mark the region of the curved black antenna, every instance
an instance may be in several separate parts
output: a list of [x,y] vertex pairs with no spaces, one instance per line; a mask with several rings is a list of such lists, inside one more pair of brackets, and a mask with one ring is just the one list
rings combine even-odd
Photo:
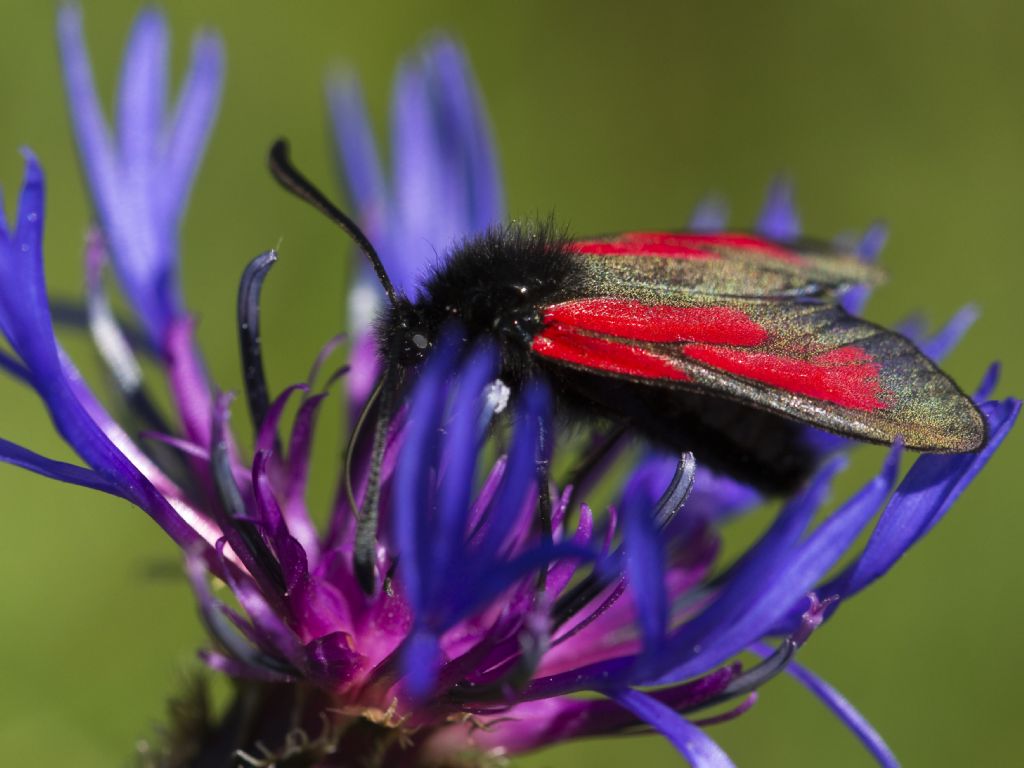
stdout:
[[291,163],[288,142],[284,139],[278,139],[271,147],[268,158],[269,167],[273,176],[283,187],[321,212],[348,234],[368,258],[392,306],[397,305],[397,294],[373,245],[352,219],[338,208]]

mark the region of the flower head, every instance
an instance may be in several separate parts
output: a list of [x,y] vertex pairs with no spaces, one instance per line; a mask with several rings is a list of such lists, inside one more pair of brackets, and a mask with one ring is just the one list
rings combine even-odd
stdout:
[[103,114],[93,80],[82,30],[81,11],[69,4],[59,11],[58,34],[72,122],[99,225],[111,249],[111,258],[130,302],[156,348],[161,349],[170,324],[184,314],[179,284],[178,231],[185,207],[215,117],[223,80],[223,55],[219,39],[207,33],[196,38],[186,80],[169,116],[167,107],[168,47],[166,23],[158,10],[146,10],[138,16],[126,50],[118,96],[115,128],[112,132]]
[[[991,372],[977,394],[990,438],[977,454],[920,456],[900,480],[898,445],[872,479],[815,525],[844,458],[835,455],[782,509],[763,536],[732,562],[721,562],[720,530],[759,502],[759,495],[727,476],[703,472],[695,455],[669,456],[596,429],[576,471],[549,473],[573,446],[552,415],[552,395],[544,381],[532,381],[511,402],[498,381],[497,351],[487,344],[469,345],[450,327],[413,379],[388,424],[379,465],[368,433],[355,434],[338,494],[326,529],[316,527],[305,497],[313,429],[332,380],[377,365],[365,348],[323,384],[319,375],[331,343],[307,380],[269,397],[263,376],[258,333],[260,285],[276,257],[272,251],[256,257],[243,275],[238,304],[245,388],[257,432],[251,456],[240,447],[230,426],[229,399],[208,380],[191,339],[191,324],[168,277],[177,274],[176,229],[216,100],[220,49],[203,37],[176,121],[158,144],[165,64],[163,22],[153,11],[142,14],[129,47],[121,148],[114,149],[96,107],[75,10],[64,10],[59,21],[71,104],[101,231],[86,244],[90,275],[109,253],[129,303],[159,350],[176,417],[164,418],[146,395],[127,335],[110,313],[96,280],[90,280],[89,322],[104,359],[120,376],[122,396],[148,429],[133,434],[112,419],[56,341],[42,271],[43,173],[29,153],[15,226],[0,229],[0,329],[12,351],[0,353],[0,367],[35,390],[84,466],[66,464],[0,440],[0,459],[56,479],[122,496],[149,514],[180,545],[212,646],[201,654],[207,665],[240,683],[237,706],[208,727],[205,742],[167,747],[218,764],[233,758],[248,764],[358,765],[371,753],[383,765],[478,764],[574,738],[651,728],[664,734],[694,766],[727,766],[730,760],[703,729],[750,709],[763,682],[782,671],[794,675],[850,725],[881,764],[896,764],[882,739],[841,695],[792,662],[795,653],[841,604],[876,580],[937,523],[1002,442],[1020,410],[1016,400],[986,401],[996,378]],[[503,204],[483,115],[459,50],[443,41],[401,71],[395,101],[396,167],[392,193],[385,188],[353,81],[331,92],[358,209],[399,283],[410,287],[422,262],[413,242],[443,247],[501,217]],[[382,515],[374,557],[384,584],[371,596],[361,590],[353,562],[359,507],[370,489],[379,489]],[[793,236],[799,226],[788,188],[776,185],[759,225],[770,234]],[[940,356],[967,324],[962,316],[923,347]],[[705,205],[695,219],[699,228],[721,226],[721,210]],[[592,489],[624,475],[607,505]],[[826,455],[842,451],[847,444],[817,436]],[[879,235],[870,232],[861,251],[872,258]],[[749,666],[737,660],[746,651],[762,658]],[[298,405],[285,440],[287,406]],[[876,519],[866,545],[849,555]]]

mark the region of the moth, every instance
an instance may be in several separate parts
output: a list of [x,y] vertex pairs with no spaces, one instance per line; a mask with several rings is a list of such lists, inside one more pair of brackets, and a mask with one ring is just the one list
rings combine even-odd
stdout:
[[[379,390],[374,455],[378,466],[402,371],[422,362],[445,327],[457,324],[469,342],[486,336],[500,349],[502,381],[514,392],[534,376],[549,380],[561,411],[571,418],[599,418],[618,423],[674,451],[693,451],[698,461],[771,493],[792,490],[815,468],[816,456],[807,438],[807,425],[876,444],[902,440],[908,448],[931,452],[977,451],[986,442],[986,423],[970,398],[908,339],[895,332],[849,314],[840,306],[839,297],[853,285],[879,282],[880,272],[851,254],[814,241],[782,242],[747,233],[633,232],[580,240],[564,236],[552,224],[500,226],[453,249],[436,265],[413,298],[396,292],[372,245],[358,227],[290,164],[286,143],[276,143],[269,162],[276,179],[343,227],[369,258],[388,298],[378,324],[379,349],[385,366]],[[379,489],[370,487],[363,501],[364,549],[374,533]]]

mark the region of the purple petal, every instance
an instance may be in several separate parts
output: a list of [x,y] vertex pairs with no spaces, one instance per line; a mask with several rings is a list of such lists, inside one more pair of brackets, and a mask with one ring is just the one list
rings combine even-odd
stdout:
[[208,650],[202,650],[196,655],[212,670],[223,674],[230,678],[240,680],[252,680],[269,683],[285,684],[297,682],[295,676],[271,671],[266,667],[244,662],[217,652]]
[[[230,568],[225,568],[226,579],[234,595],[252,622],[252,626],[263,639],[265,644],[294,666],[301,669],[304,665],[305,657],[304,649],[295,633],[283,622],[281,617],[260,593],[248,576],[237,574]],[[223,539],[218,548],[223,552]]]
[[315,639],[306,645],[306,650],[310,676],[325,686],[330,686],[337,689],[352,682],[365,663],[365,658],[351,649],[352,639],[346,632],[337,631]]
[[164,354],[170,389],[186,435],[194,443],[209,450],[211,443],[211,430],[213,403],[205,369],[199,357],[194,339],[194,321],[190,318],[183,318],[171,323],[165,342]]
[[650,695],[631,689],[627,689],[608,694],[611,698],[666,737],[694,768],[730,768],[734,765],[722,749],[704,734],[702,730]]
[[295,384],[287,387],[278,395],[274,399],[269,406],[258,431],[253,451],[260,452],[273,452],[278,428],[284,411],[291,397],[298,391],[307,392],[309,388],[304,384]]
[[801,233],[801,222],[793,200],[793,187],[791,181],[783,177],[777,177],[770,185],[766,199],[756,227],[757,232],[773,239],[782,240],[789,240],[797,238]]
[[293,536],[301,543],[309,558],[311,567],[315,567],[320,555],[320,545],[317,530],[308,513],[305,502],[305,493],[309,470],[309,458],[317,412],[326,395],[319,394],[308,398],[302,405],[294,421],[289,443],[284,513],[287,524]]
[[[569,560],[561,562],[552,567],[547,576],[545,586],[547,594],[553,598],[560,594],[571,580],[577,569],[577,562]],[[593,531],[593,516],[589,507],[585,504],[580,504],[579,519],[576,531],[572,539],[572,543],[582,548],[586,547],[590,541]]]

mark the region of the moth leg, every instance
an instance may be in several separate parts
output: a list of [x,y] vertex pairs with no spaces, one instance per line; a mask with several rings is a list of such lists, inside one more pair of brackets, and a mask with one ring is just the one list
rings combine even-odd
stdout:
[[567,533],[570,522],[570,512],[578,506],[583,495],[591,489],[593,481],[597,479],[617,457],[625,442],[623,438],[628,430],[628,425],[624,422],[619,422],[608,432],[601,435],[586,452],[581,455],[567,475],[564,485],[573,487],[566,506],[567,512],[562,521],[563,533]]

